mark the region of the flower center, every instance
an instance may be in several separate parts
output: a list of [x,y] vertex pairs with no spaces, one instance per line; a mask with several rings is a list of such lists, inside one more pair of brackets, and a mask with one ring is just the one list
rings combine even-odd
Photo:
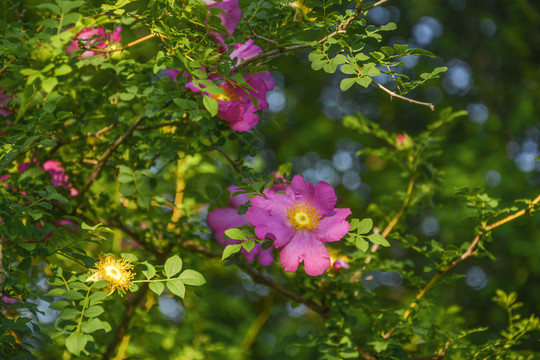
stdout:
[[116,280],[121,280],[119,279],[123,276],[122,275],[121,271],[114,266],[112,265],[110,265],[106,267],[105,270],[106,275],[111,277]]
[[290,224],[298,230],[313,230],[318,227],[321,216],[320,212],[314,208],[311,204],[303,201],[299,201],[287,208],[287,217],[289,220]]
[[240,93],[242,90],[238,88],[233,86],[230,82],[225,82],[220,85],[220,88],[224,90],[224,93],[220,94],[215,94],[209,95],[216,100],[220,100],[221,101],[226,102],[230,101],[241,102],[242,98],[241,97],[241,93]]

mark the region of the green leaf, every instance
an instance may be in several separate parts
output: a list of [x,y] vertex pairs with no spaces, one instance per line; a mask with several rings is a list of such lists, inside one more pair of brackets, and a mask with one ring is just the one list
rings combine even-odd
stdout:
[[44,147],[53,147],[57,145],[57,144],[56,140],[52,139],[45,139],[39,143]]
[[152,279],[155,276],[156,272],[154,266],[146,262],[141,265],[143,265],[143,269],[142,272],[148,280]]
[[82,323],[81,328],[85,333],[91,333],[99,330],[103,330],[107,333],[108,332],[112,329],[109,323],[105,321],[102,321],[96,318],[91,318],[93,319],[90,319],[86,322]]
[[175,255],[169,258],[168,258],[164,266],[164,272],[168,279],[169,278],[170,278],[179,272],[182,268],[182,262],[181,258],[177,255]]
[[157,294],[157,295],[161,295],[165,287],[166,286],[162,283],[164,282],[150,282],[149,285],[150,290]]
[[244,249],[249,252],[250,251],[255,247],[255,241],[253,240],[247,240],[243,242],[241,244]]
[[364,218],[366,219],[361,220],[357,227],[357,233],[360,234],[367,234],[373,227],[373,223],[372,219],[368,218]]
[[92,306],[88,308],[87,308],[85,312],[84,311],[84,316],[89,317],[89,318],[96,317],[100,315],[104,312],[104,309],[100,306]]
[[233,228],[225,231],[225,235],[231,239],[238,240],[245,240],[247,239],[245,233],[244,235],[244,231],[238,228]]
[[233,244],[226,246],[223,252],[222,259],[223,260],[227,258],[233,254],[239,252],[241,248],[241,244]]
[[178,279],[182,280],[183,283],[187,285],[198,286],[200,286],[206,283],[206,282],[202,274],[194,270],[189,269],[184,271],[183,271],[178,278]]
[[62,65],[56,68],[55,67],[54,74],[56,76],[60,76],[65,75],[71,72],[72,70],[72,69],[69,65],[65,64],[62,64]]
[[[102,291],[99,291],[94,293],[89,296],[89,301],[100,301],[106,298],[107,296],[107,294],[106,293]],[[94,287],[95,289],[95,286]]]
[[203,99],[203,103],[206,109],[210,114],[212,117],[217,115],[218,113],[219,107],[217,101],[215,99],[208,96],[204,96]]
[[365,77],[360,77],[356,79],[357,84],[358,84],[366,88],[371,84],[372,80],[370,77],[364,76]]
[[69,352],[77,356],[81,355],[80,354],[84,349],[89,340],[93,340],[91,336],[80,333],[72,333],[66,340],[66,347]]
[[372,243],[381,245],[382,246],[389,247],[390,245],[388,241],[378,233],[376,233],[369,235],[368,238]]
[[80,300],[85,298],[85,296],[76,290],[71,290],[64,292],[64,294],[62,296],[67,299],[74,300]]
[[356,247],[362,251],[362,252],[366,252],[367,251],[369,247],[369,243],[363,237],[359,236],[357,236],[355,243]]
[[180,297],[180,298],[184,298],[185,294],[185,286],[183,282],[181,280],[177,279],[173,279],[166,282],[167,286],[168,289],[174,294]]
[[51,77],[46,79],[45,79],[42,84],[42,90],[47,93],[51,93],[58,83],[58,81],[55,77]]
[[69,303],[65,301],[57,301],[55,302],[50,304],[49,307],[50,308],[54,310],[61,310],[65,308],[65,307],[69,305]]
[[80,311],[73,308],[68,308],[62,310],[58,317],[60,319],[65,319],[72,320],[80,316]]
[[341,90],[344,91],[348,90],[351,86],[355,84],[357,78],[346,78],[341,81],[340,86]]

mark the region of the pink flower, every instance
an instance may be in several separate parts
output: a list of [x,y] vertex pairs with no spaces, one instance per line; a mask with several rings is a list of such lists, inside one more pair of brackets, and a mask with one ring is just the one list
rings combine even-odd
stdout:
[[[207,220],[208,225],[215,233],[216,240],[224,247],[228,245],[241,243],[241,241],[228,238],[224,239],[225,233],[226,230],[249,224],[248,218],[246,214],[241,215],[237,213],[240,206],[248,201],[247,194],[240,194],[235,196],[231,196],[228,203],[229,207],[227,208],[218,208],[213,210],[208,213]],[[256,256],[259,262],[263,266],[270,266],[274,260],[272,256],[272,248],[266,249],[267,250],[262,249],[262,244],[256,243],[254,248],[249,252],[242,248],[242,254],[251,264]],[[232,186],[228,188],[231,194],[235,191],[236,187]]]
[[238,0],[224,0],[220,2],[209,0],[203,0],[205,4],[207,4],[210,9],[211,7],[223,10],[225,11],[217,15],[221,20],[222,24],[227,30],[229,34],[227,35],[232,35],[238,24],[241,16],[241,11],[238,5]]
[[254,45],[254,39],[249,39],[243,44],[235,44],[234,47],[235,50],[231,53],[230,58],[233,59],[237,58],[237,65],[244,61],[249,59],[257,55],[262,52],[262,49],[256,45]]
[[251,199],[251,207],[247,213],[249,221],[255,226],[255,234],[260,239],[269,238],[273,240],[275,247],[281,249],[280,260],[284,269],[289,272],[295,272],[301,262],[304,262],[305,271],[308,275],[315,276],[323,274],[331,265],[330,255],[323,242],[332,242],[340,240],[350,229],[350,224],[344,219],[351,214],[350,209],[334,208],[337,200],[334,190],[328,183],[321,181],[315,186],[309,183],[300,175],[296,175],[293,179],[285,194],[264,190],[264,197],[258,196]]
[[51,182],[54,187],[63,187],[70,190],[70,195],[74,196],[78,195],[78,189],[73,188],[72,184],[68,182],[69,178],[65,171],[60,162],[53,160],[47,160],[41,167],[42,170],[48,171],[51,176]]
[[[69,56],[79,48],[84,49],[94,48],[99,49],[104,49],[113,44],[119,44],[121,40],[121,33],[122,28],[120,27],[115,28],[113,32],[107,32],[104,27],[99,27],[95,28],[83,28],[75,37],[71,42],[66,49],[66,54]],[[78,56],[81,58],[86,58],[100,54],[106,57],[106,54],[94,51],[85,51]]]
[[[218,112],[217,117],[228,122],[232,129],[241,132],[248,131],[258,123],[259,117],[256,111],[261,110],[265,111],[268,110],[269,105],[266,99],[266,93],[274,88],[274,80],[268,71],[251,75],[249,74],[244,75],[244,80],[254,89],[245,89],[229,80],[223,81],[219,86],[225,93],[217,95],[206,93],[204,94],[217,100],[218,104]],[[231,59],[237,58],[239,63],[252,57],[263,51],[258,46],[253,44],[253,40],[249,40],[244,44],[236,44],[235,49],[231,54]],[[202,92],[191,82],[185,86],[195,92]],[[257,99],[257,107],[253,103],[252,98]],[[199,87],[204,89],[204,85]]]

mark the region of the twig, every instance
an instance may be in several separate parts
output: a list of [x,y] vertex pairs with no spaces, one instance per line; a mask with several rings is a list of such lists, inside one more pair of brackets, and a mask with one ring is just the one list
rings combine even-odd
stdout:
[[372,82],[376,85],[382,90],[387,93],[392,97],[390,98],[397,98],[415,104],[429,107],[432,111],[435,111],[435,106],[431,103],[417,101],[400,95],[388,89],[375,81]]
[[256,34],[245,17],[244,16],[244,20],[245,20],[248,27],[252,33],[253,37],[262,40],[271,44],[277,47],[281,46],[274,40]]
[[234,161],[221,147],[217,146],[209,134],[207,136],[210,142],[218,152],[220,152],[231,165],[234,169],[239,170],[241,170],[241,165]]
[[134,41],[126,45],[119,48],[109,49],[87,48],[83,48],[85,47],[81,48],[88,51],[91,51],[103,53],[112,53],[125,50],[126,49],[133,46],[150,39],[154,37],[165,37],[162,35],[157,33],[153,33],[148,35]]
[[13,64],[16,60],[17,59],[11,59],[9,62],[0,69],[0,76],[6,71],[9,65]]
[[265,277],[261,274],[251,267],[243,264],[237,263],[236,265],[256,282],[267,286],[279,293],[297,302],[305,304],[307,307],[321,315],[324,319],[328,317],[328,309],[324,308],[310,300],[302,298],[299,294],[295,293],[288,289],[280,285]]
[[179,120],[177,121],[172,121],[165,123],[150,125],[143,126],[139,126],[138,125],[137,130],[142,131],[164,127],[170,126],[187,125],[189,124],[189,122],[185,120]]
[[113,129],[117,126],[118,126],[118,123],[114,123],[110,125],[103,128],[99,130],[94,133],[87,133],[81,136],[74,136],[69,140],[74,141],[75,141],[80,139],[84,137],[98,137],[98,138],[105,133]]
[[128,129],[128,130],[117,139],[113,145],[106,149],[106,150],[101,157],[98,162],[94,167],[84,186],[79,193],[79,199],[82,199],[82,197],[96,179],[105,164],[105,163],[112,154],[118,147],[121,144],[129,137],[144,118],[144,115],[141,114],[136,120]]
[[[328,310],[313,302],[311,300],[303,299],[302,296],[276,283],[259,273],[253,268],[241,263],[235,263],[239,268],[253,279],[254,282],[265,285],[279,293],[297,302],[302,303],[325,318],[328,316]],[[215,258],[221,258],[223,254],[212,252],[207,248],[200,244],[192,241],[182,241],[179,245],[188,250],[200,253],[208,257]]]
[[[403,202],[402,208],[400,210],[388,224],[381,234],[385,239],[393,229],[400,219],[404,214],[409,204],[416,177],[411,176],[409,180],[408,187],[407,186],[406,196]],[[371,247],[371,252],[374,253],[380,248],[380,244],[373,244],[372,249]],[[373,257],[369,256],[364,260],[365,264],[369,264]]]
[[[484,233],[479,233],[473,240],[465,252],[462,253],[459,258],[454,260],[441,270],[434,275],[426,285],[424,288],[419,291],[409,306],[409,308],[404,312],[403,319],[406,320],[411,315],[412,311],[417,305],[419,300],[422,299],[425,295],[443,275],[452,269],[457,265],[475,254],[475,249]],[[536,204],[540,203],[540,195],[538,195],[529,205],[528,207],[520,210],[515,213],[508,216],[489,225],[484,226],[482,230],[488,232],[525,214],[531,213]],[[383,335],[384,340],[390,338],[395,330],[395,327]]]

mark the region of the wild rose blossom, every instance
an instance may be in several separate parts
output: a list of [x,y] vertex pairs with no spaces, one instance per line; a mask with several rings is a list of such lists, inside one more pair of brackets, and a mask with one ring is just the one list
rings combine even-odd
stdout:
[[251,207],[247,213],[249,221],[255,226],[255,234],[260,239],[269,238],[274,241],[274,246],[280,249],[280,261],[284,269],[289,272],[295,272],[302,261],[304,264],[305,271],[308,275],[315,276],[323,274],[331,265],[330,254],[323,243],[338,241],[350,230],[350,226],[346,219],[351,213],[350,209],[340,208],[334,208],[337,200],[334,190],[328,183],[321,181],[315,186],[309,183],[300,175],[296,175],[293,179],[285,194],[264,190],[264,196],[257,196],[251,199]]
[[225,11],[217,15],[221,20],[222,25],[226,28],[228,34],[223,34],[217,33],[211,30],[210,31],[212,38],[221,45],[221,52],[227,51],[228,49],[224,41],[224,37],[232,35],[238,24],[241,17],[241,10],[238,5],[238,0],[225,0],[221,2],[218,2],[210,0],[203,0],[205,4],[207,4],[208,8],[215,8],[220,9]]
[[[69,56],[79,48],[84,49],[94,48],[99,49],[104,49],[113,44],[119,44],[121,40],[121,27],[116,27],[112,32],[108,32],[104,27],[97,27],[95,28],[84,28],[80,31],[66,48],[66,54]],[[100,54],[105,57],[107,54],[88,50],[79,55],[80,58],[86,58]]]
[[[265,71],[260,73],[243,75],[245,80],[253,89],[245,89],[235,83],[228,80],[224,81],[218,86],[225,92],[217,95],[206,93],[204,94],[217,100],[218,104],[218,112],[217,117],[228,122],[232,129],[241,132],[248,131],[258,123],[259,117],[256,111],[261,110],[266,111],[269,107],[266,97],[266,93],[274,88],[274,80],[268,71]],[[231,59],[237,59],[238,64],[262,52],[262,49],[253,43],[253,40],[249,40],[244,44],[239,44],[235,45],[235,49],[231,54]],[[185,86],[195,92],[200,92],[202,91],[191,82]],[[257,106],[254,105],[251,98],[257,99]],[[200,86],[204,90],[204,86]]]
[[[207,218],[207,222],[209,226],[215,233],[215,238],[221,246],[225,247],[228,245],[241,243],[241,241],[228,238],[224,239],[226,230],[249,224],[248,218],[246,214],[242,215],[238,214],[238,208],[245,203],[249,201],[246,194],[240,194],[232,196],[237,187],[232,186],[228,188],[231,196],[228,201],[229,208],[217,208],[209,212]],[[274,260],[272,254],[272,248],[264,250],[261,243],[256,243],[253,249],[249,252],[243,248],[240,250],[249,263],[252,263],[256,257],[262,266],[268,266],[272,264]]]
[[54,187],[63,187],[70,190],[71,197],[78,195],[78,190],[74,188],[70,182],[69,184],[69,178],[61,164],[61,163],[55,160],[47,160],[41,167],[42,170],[48,171],[51,176],[51,182]]

